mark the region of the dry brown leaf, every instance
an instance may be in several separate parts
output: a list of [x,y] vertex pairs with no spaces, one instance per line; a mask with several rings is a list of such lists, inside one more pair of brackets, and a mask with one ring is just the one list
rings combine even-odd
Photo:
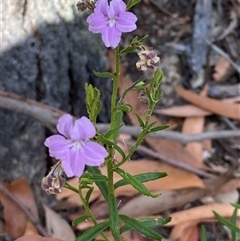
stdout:
[[[183,134],[198,134],[203,132],[204,124],[205,120],[204,117],[189,117],[185,119],[183,124],[182,131]],[[185,147],[185,148],[191,155],[195,157],[196,162],[192,163],[195,167],[204,168],[205,166],[203,162],[203,149],[202,142],[189,142]],[[201,91],[200,95],[202,96],[206,96],[207,92],[207,86]]]
[[174,86],[175,91],[177,92],[179,96],[180,96],[191,103],[195,105],[213,113],[228,117],[230,118],[239,120],[240,118],[240,104],[232,103],[225,102],[210,98],[202,96],[201,96],[190,91],[184,89],[178,86]]
[[39,234],[36,229],[30,221],[27,221],[27,223],[25,231],[23,235],[23,236],[30,235],[34,235],[32,234],[38,235]]
[[215,73],[213,75],[214,80],[217,82],[223,82],[227,80],[232,73],[234,73],[234,69],[233,67],[227,59],[221,56],[216,64],[214,69]]
[[[211,203],[213,204],[208,204],[192,208],[187,210],[176,212],[172,214],[171,215],[172,218],[170,222],[164,226],[172,226],[186,222],[191,222],[189,221],[196,222],[194,221],[201,222],[209,221],[209,219],[213,220],[216,218],[215,217],[212,211],[214,210],[216,212],[220,215],[226,218],[227,218],[231,217],[234,210],[234,207],[229,204],[217,203]],[[238,214],[238,217],[240,217],[240,214]]]
[[21,237],[15,240],[16,241],[64,241],[59,239],[53,238],[48,238],[37,235],[28,235]]
[[196,231],[196,227],[198,230],[197,222],[192,222],[192,221],[190,222],[186,222],[175,225],[171,231],[169,238],[172,240],[187,241],[198,241],[199,235],[195,233]]
[[71,227],[70,226],[61,216],[45,205],[43,205],[45,211],[46,223],[46,227],[48,232],[52,237],[56,238],[60,238],[64,241],[74,241],[76,237]]
[[[186,151],[180,143],[176,141],[159,139],[153,138],[146,138],[145,141],[155,150],[162,155],[165,159],[169,159],[173,160],[177,162],[184,162],[190,164],[195,162],[194,157],[190,153]],[[138,113],[142,118],[146,114],[147,108],[146,104],[145,104],[139,100],[139,95],[137,91],[134,91],[129,94],[127,94],[124,101],[132,106],[132,112],[127,113],[133,125],[140,126],[134,113]],[[119,80],[119,93],[122,97],[124,90],[133,84],[133,83],[129,78],[125,78],[124,73],[126,72],[122,64],[121,67],[121,74]],[[114,55],[112,51],[109,51],[109,58],[113,72],[115,67],[114,60]],[[152,115],[150,122],[156,121],[156,126],[158,125],[167,124],[165,123],[161,123],[159,119],[154,115]],[[126,82],[127,79],[127,84]]]
[[196,117],[207,116],[212,115],[212,113],[205,110],[196,106],[192,105],[188,104],[190,105],[174,106],[169,108],[161,109],[155,109],[154,112],[155,113],[167,115],[177,117]]
[[[4,216],[6,223],[6,232],[8,233],[15,238],[21,237],[24,233],[26,231],[27,223],[27,218],[25,214],[19,206],[7,196],[0,192],[1,196],[1,203],[3,204],[4,208]],[[36,219],[38,219],[38,214],[36,205],[32,191],[26,179],[22,178],[15,181],[9,184],[10,183],[4,183],[3,185],[29,210]],[[32,229],[34,229],[33,226]],[[34,232],[37,233],[37,231]]]

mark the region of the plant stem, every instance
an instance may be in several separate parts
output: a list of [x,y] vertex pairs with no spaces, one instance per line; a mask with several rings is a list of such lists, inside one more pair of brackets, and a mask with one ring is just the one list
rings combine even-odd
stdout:
[[[98,224],[90,208],[89,207],[88,203],[84,197],[82,191],[81,186],[81,182],[79,185],[79,191],[78,193],[81,200],[84,208],[91,218],[91,219],[95,226]],[[109,241],[109,240],[106,235],[102,232],[99,234],[101,234],[103,238],[107,241]]]
[[[119,216],[117,207],[116,203],[116,199],[114,194],[114,190],[113,169],[113,163],[115,151],[112,145],[107,147],[109,155],[109,158],[107,158],[106,163],[108,175],[108,195],[109,215],[110,227],[112,234],[115,239],[115,241],[119,241],[120,239],[119,226],[118,228],[119,220]],[[116,128],[117,123],[116,120],[116,115],[117,113],[115,109],[117,101],[118,87],[119,78],[120,74],[120,59],[119,50],[120,49],[116,48],[115,53],[115,62],[116,70],[115,75],[113,79],[113,88],[111,102],[111,118],[110,131]],[[114,140],[114,135],[113,135],[110,137],[114,143],[117,140]]]

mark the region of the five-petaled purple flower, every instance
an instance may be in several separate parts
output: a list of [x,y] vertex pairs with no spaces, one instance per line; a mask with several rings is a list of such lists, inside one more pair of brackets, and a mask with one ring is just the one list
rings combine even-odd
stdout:
[[50,156],[61,160],[63,168],[68,177],[76,176],[80,177],[84,171],[85,165],[92,166],[98,166],[104,163],[104,159],[108,156],[108,154],[105,148],[99,144],[95,142],[88,140],[96,135],[96,131],[94,126],[91,122],[87,117],[83,117],[75,121],[74,121],[72,116],[68,114],[64,114],[59,120],[57,125],[57,129],[61,135],[57,134],[49,137],[45,140],[45,144],[49,149]]
[[106,47],[110,47],[115,48],[119,43],[121,38],[121,34],[126,32],[130,32],[136,29],[136,25],[137,17],[133,13],[126,11],[126,4],[121,0],[112,0],[109,5],[107,0],[98,0],[95,5],[94,13],[91,14],[87,19],[89,26],[89,30],[95,33],[102,33],[102,39]]

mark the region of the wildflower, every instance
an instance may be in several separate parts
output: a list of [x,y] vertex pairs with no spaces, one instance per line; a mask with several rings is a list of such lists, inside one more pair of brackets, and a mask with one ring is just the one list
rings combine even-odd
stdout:
[[72,116],[68,114],[64,114],[59,120],[57,125],[57,129],[61,135],[58,134],[51,136],[45,140],[45,144],[49,149],[50,156],[62,160],[62,166],[65,172],[68,177],[76,176],[80,177],[84,171],[85,165],[94,166],[100,166],[104,161],[108,154],[105,148],[99,144],[88,139],[95,136],[96,132],[95,127],[87,117],[83,117],[75,121],[74,121]]
[[148,69],[146,68],[154,69],[158,67],[160,63],[160,58],[158,57],[156,52],[150,49],[149,48],[149,47],[143,45],[142,44],[141,49],[138,54],[138,55],[140,59],[136,64],[137,69],[143,71]]
[[133,13],[126,11],[126,4],[121,0],[112,0],[109,5],[107,0],[98,0],[95,5],[94,13],[91,14],[87,19],[89,26],[89,30],[94,33],[102,33],[102,39],[106,47],[110,47],[115,48],[119,43],[121,38],[121,34],[126,32],[130,32],[136,29],[136,25],[137,17]]

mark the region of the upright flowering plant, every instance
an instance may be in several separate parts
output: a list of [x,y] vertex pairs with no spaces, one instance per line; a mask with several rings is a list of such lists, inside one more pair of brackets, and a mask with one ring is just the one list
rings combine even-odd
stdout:
[[[115,241],[124,240],[120,237],[124,232],[132,229],[136,229],[146,236],[154,240],[162,240],[162,236],[153,230],[154,226],[162,225],[170,221],[170,218],[162,219],[153,219],[149,218],[138,220],[128,216],[119,214],[115,194],[115,190],[121,186],[130,184],[142,194],[153,198],[160,195],[150,193],[143,183],[166,176],[166,174],[157,172],[145,173],[133,176],[121,168],[122,164],[128,161],[146,136],[150,133],[159,131],[168,127],[167,125],[163,126],[155,126],[155,123],[150,123],[150,117],[157,102],[162,96],[159,87],[163,74],[159,67],[160,60],[156,53],[149,47],[144,44],[146,37],[140,39],[136,36],[127,48],[120,49],[119,44],[121,40],[122,33],[130,32],[136,29],[136,24],[137,18],[133,13],[129,12],[130,8],[142,0],[129,0],[127,5],[121,0],[83,0],[77,4],[78,9],[82,11],[90,8],[93,12],[87,19],[89,26],[89,30],[94,33],[101,33],[103,41],[106,47],[110,47],[115,49],[115,56],[116,70],[114,74],[109,72],[94,72],[95,75],[101,78],[111,78],[113,82],[113,87],[111,101],[111,121],[109,131],[103,135],[97,133],[94,125],[101,109],[100,94],[99,90],[88,84],[85,86],[86,92],[86,105],[89,117],[82,117],[76,120],[68,114],[63,115],[59,120],[57,126],[58,134],[48,137],[44,143],[49,149],[49,155],[61,161],[53,166],[50,172],[43,180],[43,188],[50,194],[59,193],[63,186],[75,192],[79,195],[87,214],[76,219],[73,223],[75,225],[87,219],[91,219],[95,226],[82,234],[75,240],[80,241],[92,241],[99,232],[102,236],[103,240],[109,240],[104,233],[104,229],[110,229],[113,237]],[[135,143],[130,149],[126,154],[117,144],[117,140],[119,131],[123,124],[123,113],[131,111],[131,106],[125,102],[125,97],[129,92],[134,90],[140,90],[145,96],[148,106],[148,110],[145,116],[141,117],[136,114],[136,117],[142,130]],[[118,100],[118,85],[120,73],[120,60],[123,55],[137,50],[140,59],[136,64],[137,69],[142,71],[148,68],[153,69],[154,73],[152,81],[146,85],[142,79],[135,82],[130,88],[126,89],[122,96]],[[89,199],[93,189],[93,182],[97,185],[108,204],[109,210],[109,220],[104,222],[98,223],[90,209],[89,204]],[[70,186],[65,180],[64,173],[69,177],[75,176],[79,176],[79,188]],[[107,176],[104,176],[98,168],[101,164],[105,164],[107,168]],[[119,163],[114,162],[115,151],[121,154],[122,159]],[[114,183],[113,176],[114,172],[121,176],[122,180]],[[87,194],[83,195],[83,189],[87,189]]]

